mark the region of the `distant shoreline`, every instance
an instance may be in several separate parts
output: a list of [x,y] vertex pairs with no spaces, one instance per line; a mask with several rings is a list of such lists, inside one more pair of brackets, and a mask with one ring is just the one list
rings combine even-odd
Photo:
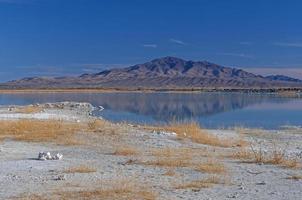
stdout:
[[96,93],[117,92],[190,92],[188,93],[195,92],[233,92],[256,93],[302,93],[302,88],[47,88],[33,89],[30,88],[26,89],[0,89],[0,94],[11,93],[75,93],[73,92],[82,93]]

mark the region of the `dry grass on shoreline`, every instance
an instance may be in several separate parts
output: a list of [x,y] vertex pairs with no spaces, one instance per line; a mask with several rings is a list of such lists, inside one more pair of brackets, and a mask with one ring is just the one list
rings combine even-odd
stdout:
[[113,154],[113,155],[126,156],[138,155],[140,153],[139,150],[133,147],[128,146],[125,146],[121,147],[117,147]]
[[215,159],[208,159],[206,162],[198,164],[195,168],[195,170],[205,173],[218,174],[224,174],[228,171],[223,163],[224,162],[219,161]]
[[264,152],[261,148],[256,150],[253,148],[250,149],[242,148],[240,150],[234,153],[230,156],[231,158],[239,160],[243,162],[250,163],[266,164],[277,165],[286,168],[299,169],[302,167],[299,161],[298,162],[298,158],[285,156],[285,154],[286,150],[276,149],[275,149],[271,152]]
[[297,181],[302,180],[302,175],[292,175],[287,177],[286,178],[286,179],[293,180]]
[[151,154],[154,158],[154,159],[142,162],[139,164],[148,165],[159,167],[170,167],[174,168],[181,167],[188,167],[193,165],[192,158],[193,158],[193,154],[191,149],[185,148],[162,148],[157,149],[152,149]]
[[[151,160],[143,161],[138,162],[138,164],[148,165],[157,167],[170,168],[169,170],[176,168],[180,168],[185,167],[202,173],[215,174],[226,174],[227,170],[223,162],[213,157],[209,152],[201,151],[196,149],[184,148],[165,148],[161,149],[156,149],[150,152],[153,157],[155,157]],[[206,161],[204,158],[200,160],[204,155],[207,155]],[[204,153],[200,155],[199,152]]]
[[184,183],[176,185],[175,188],[176,189],[199,189],[212,187],[212,186],[223,183],[223,181],[217,176],[211,176],[198,180],[192,181],[188,183]]
[[165,176],[175,176],[176,174],[176,172],[174,170],[170,169],[169,169],[164,173],[162,174]]
[[197,122],[192,122],[190,123],[183,123],[185,124],[179,123],[172,124],[162,127],[153,127],[154,129],[159,130],[163,130],[171,132],[175,132],[177,135],[178,139],[189,139],[193,142],[212,146],[228,148],[227,147],[237,146],[241,146],[245,144],[244,143],[239,137],[237,141],[225,138],[220,138],[217,136],[210,134],[204,129],[203,129],[199,126]]
[[102,181],[98,186],[97,184],[95,189],[92,188],[88,189],[84,188],[70,191],[71,190],[65,191],[58,191],[50,194],[40,195],[27,195],[16,199],[29,200],[54,200],[58,199],[63,200],[75,200],[92,199],[113,200],[111,199],[120,200],[130,200],[134,199],[141,200],[154,200],[158,198],[158,194],[152,190],[150,186],[145,183],[140,183],[134,180],[130,179],[119,179],[115,180]]
[[15,108],[14,112],[15,111],[17,113],[29,114],[36,113],[43,111],[43,108],[39,106],[31,105],[27,106],[24,106]]
[[[18,120],[0,120],[0,139],[10,138],[11,139],[30,142],[53,142],[58,144],[71,145],[76,145],[81,144],[85,141],[79,140],[75,137],[78,134],[85,134],[102,130],[102,132],[106,131],[112,132],[113,128],[107,125],[101,120],[97,120],[93,122],[84,123],[80,123],[68,121],[49,119],[50,120],[27,119],[22,119]],[[90,124],[93,123],[93,125]]]
[[101,188],[99,189],[89,190],[85,190],[66,192],[58,192],[53,196],[58,197],[58,199],[64,200],[71,199],[73,200],[92,199],[113,200],[111,199],[120,200],[130,200],[134,199],[147,200],[153,200],[157,199],[157,194],[154,192],[150,190],[143,188],[139,186],[132,186],[126,183],[122,183],[125,185],[117,184],[119,185],[115,184],[114,187],[106,189]]
[[58,120],[41,120],[24,119],[20,120],[0,120],[0,133],[2,137],[11,138],[17,140],[32,142],[56,142],[66,144],[74,144],[75,141],[72,139],[72,135],[80,131],[84,128],[82,124],[77,123],[73,122],[65,122]]
[[92,173],[97,171],[96,169],[88,166],[83,165],[79,165],[81,166],[72,167],[68,169],[64,170],[64,173]]

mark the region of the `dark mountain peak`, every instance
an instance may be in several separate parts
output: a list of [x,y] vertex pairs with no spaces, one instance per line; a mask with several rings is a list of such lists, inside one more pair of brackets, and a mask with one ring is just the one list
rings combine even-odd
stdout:
[[142,64],[146,66],[147,66],[148,69],[155,70],[159,72],[162,72],[166,73],[168,70],[172,69],[177,70],[181,70],[181,69],[186,63],[186,61],[182,59],[174,57],[168,56],[166,57],[155,59],[148,63]]
[[150,62],[154,64],[159,64],[163,65],[163,64],[167,65],[174,66],[178,64],[179,65],[196,65],[207,66],[205,65],[212,66],[220,66],[205,60],[204,61],[200,61],[184,60],[184,59],[171,56],[165,56],[167,57],[158,58],[151,61]]
[[168,64],[168,65],[171,64],[181,63],[185,63],[186,61],[180,58],[169,56],[165,56],[167,57],[158,58],[151,61],[151,63],[155,63]]

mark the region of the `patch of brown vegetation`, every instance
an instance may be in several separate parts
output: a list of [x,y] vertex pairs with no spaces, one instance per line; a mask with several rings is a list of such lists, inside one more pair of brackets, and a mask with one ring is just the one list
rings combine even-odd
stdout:
[[205,173],[219,174],[223,174],[227,172],[227,171],[223,163],[215,159],[208,159],[207,162],[198,164],[195,168],[195,170]]
[[207,132],[207,131],[203,129],[196,122],[192,122],[190,123],[180,124],[178,123],[172,124],[162,127],[156,128],[157,130],[161,130],[163,129],[167,131],[174,132],[176,133],[178,138],[181,139],[189,139],[196,143],[197,143],[214,146],[223,147],[229,147],[241,145],[238,139],[238,141],[233,141],[229,139],[225,138],[220,138]]
[[175,176],[176,174],[174,170],[170,169],[169,169],[162,175],[167,176]]
[[21,113],[28,114],[37,113],[43,111],[43,108],[39,106],[31,105],[27,106],[24,106],[15,108],[14,111],[17,113]]
[[175,159],[171,158],[163,158],[154,160],[146,161],[141,163],[145,165],[150,165],[160,167],[187,167],[192,165],[191,162],[187,161],[188,160],[183,160],[179,158]]
[[149,200],[156,200],[157,195],[154,191],[150,190],[150,187],[146,186],[146,184],[139,183],[133,180],[129,179],[124,179],[120,180],[112,180],[107,182],[101,183],[102,187],[91,190],[68,191],[58,192],[53,195],[57,199],[76,199],[74,200],[83,199],[100,199],[109,200],[113,199],[120,200],[128,200],[132,199]]
[[78,143],[72,137],[72,135],[84,129],[85,125],[73,122],[65,122],[58,120],[41,120],[23,119],[21,120],[0,120],[0,134],[5,138],[10,138],[18,140],[33,142],[56,142],[64,144],[73,144]]
[[153,192],[124,187],[119,187],[121,188],[105,189],[99,189],[88,191],[90,190],[84,191],[63,192],[55,194],[62,200],[67,200],[67,199],[71,200],[94,199],[111,200],[113,199],[116,200],[130,200],[134,199],[147,200],[155,200],[156,196]]
[[175,187],[175,189],[197,189],[208,188],[213,186],[217,184],[221,184],[222,182],[219,177],[215,176],[210,176],[208,177],[200,180],[196,180],[188,183],[184,183]]
[[33,194],[24,194],[19,197],[14,197],[10,199],[17,200],[48,200],[48,199],[39,195]]
[[113,200],[111,199],[120,200],[130,200],[134,199],[145,200],[153,200],[157,199],[158,194],[150,189],[152,187],[146,185],[145,183],[142,184],[130,179],[117,179],[119,180],[102,181],[101,186],[94,189],[87,189],[85,188],[68,191],[58,191],[50,194],[48,193],[43,195],[29,195],[22,197],[16,199],[29,200],[29,199],[40,200],[58,200],[56,199],[65,200],[88,200],[92,199]]
[[286,178],[286,179],[298,181],[302,179],[302,175],[292,175]]
[[250,149],[242,148],[238,151],[234,153],[231,157],[232,158],[240,160],[244,162],[251,163],[267,164],[276,165],[287,168],[301,168],[301,164],[299,163],[298,158],[285,156],[287,150],[277,149],[275,146],[273,151],[271,152],[264,152],[260,145],[260,148],[256,150],[252,145]]
[[91,173],[96,172],[96,169],[94,168],[83,165],[79,165],[81,166],[72,167],[68,169],[65,170],[64,173]]
[[192,153],[191,149],[185,148],[165,148],[161,149],[156,149],[152,151],[152,155],[156,158],[154,160],[144,161],[146,162],[141,162],[141,164],[162,167],[187,167],[192,165]]
[[[244,148],[239,148],[241,149],[235,152],[230,155],[225,156],[228,157],[239,160],[243,161],[245,160],[249,160],[253,159],[255,155],[253,154],[254,153]],[[256,160],[258,160],[257,158]]]
[[[121,134],[123,131],[115,126],[115,125],[105,120],[101,120],[99,119],[88,122],[77,122],[58,120],[50,119],[46,120],[30,119],[20,119],[18,120],[0,120],[0,140],[7,138],[24,141],[33,142],[53,142],[58,144],[69,145],[76,145],[87,144],[89,145],[98,144],[99,141],[95,141],[101,133],[102,139],[111,137],[116,142],[121,139]],[[94,135],[89,135],[92,137],[87,137],[89,133],[94,133]]]
[[151,151],[151,155],[157,157],[163,157],[168,158],[166,157],[180,158],[184,160],[191,160],[193,156],[193,149],[191,148],[157,148],[159,149],[154,149]]
[[117,147],[113,154],[114,155],[125,156],[138,155],[139,153],[139,152],[136,148],[128,146],[123,146],[125,147]]
[[102,130],[106,127],[104,126],[108,126],[108,122],[104,120],[99,119],[96,119],[89,121],[87,124],[89,130],[94,132]]
[[[136,162],[136,164],[141,164],[167,168],[179,168],[186,167],[203,173],[222,174],[226,174],[227,170],[222,161],[219,161],[218,158],[219,157],[215,158],[217,152],[209,152],[207,148],[203,149],[203,148],[199,149],[189,148],[164,148],[160,149],[155,149],[151,151],[151,155],[156,158],[152,159],[154,160],[140,161]],[[206,161],[201,161],[199,158],[204,156],[208,157]],[[168,169],[168,171],[173,171],[170,169]]]

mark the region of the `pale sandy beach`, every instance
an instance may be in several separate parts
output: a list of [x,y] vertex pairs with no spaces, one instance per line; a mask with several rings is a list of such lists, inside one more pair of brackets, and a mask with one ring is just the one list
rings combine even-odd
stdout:
[[[277,131],[254,130],[239,128],[232,130],[206,130],[200,129],[193,124],[181,125],[175,125],[168,127],[147,127],[122,123],[112,123],[90,115],[93,108],[90,104],[65,102],[61,103],[22,107],[10,106],[0,108],[0,121],[1,125],[0,142],[0,199],[281,199],[300,199],[302,192],[302,184],[301,163],[302,151],[301,147],[302,139],[301,129],[297,127],[290,127]],[[63,160],[37,160],[38,153],[42,151],[63,154]]]

